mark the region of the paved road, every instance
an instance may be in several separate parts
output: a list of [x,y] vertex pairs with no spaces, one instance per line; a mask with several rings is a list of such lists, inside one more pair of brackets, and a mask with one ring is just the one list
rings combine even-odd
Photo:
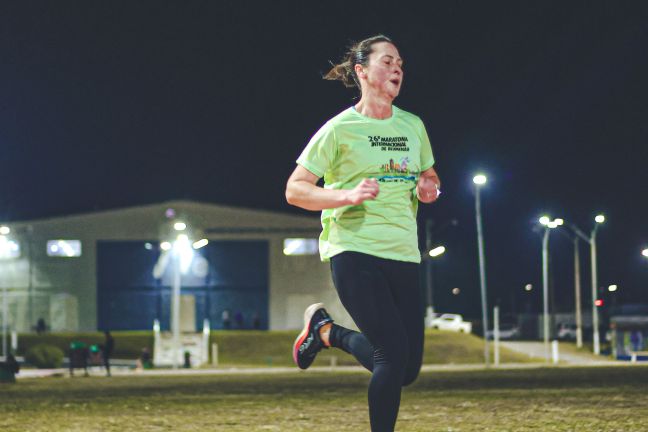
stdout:
[[[618,361],[611,360],[606,357],[602,357],[587,353],[574,352],[574,348],[567,348],[564,344],[559,344],[559,362],[574,365],[587,365],[610,364],[618,364]],[[513,341],[500,342],[502,346],[516,352],[527,355],[532,358],[545,359],[545,348],[543,342]]]
[[[334,367],[312,367],[307,371],[302,371],[295,367],[263,367],[241,368],[218,368],[172,369],[163,368],[143,371],[139,371],[126,367],[110,367],[114,376],[145,377],[155,376],[192,375],[248,375],[290,373],[318,373],[335,371],[362,372],[367,370],[359,366],[336,366]],[[627,366],[648,367],[645,362],[633,364],[629,362],[611,361],[591,361],[583,361],[579,356],[576,362],[575,356],[569,356],[570,361],[566,360],[557,366],[560,367],[618,366],[620,367]],[[24,379],[54,376],[69,377],[68,369],[48,369],[44,370],[32,369],[23,369],[15,378]],[[426,372],[443,371],[461,371],[484,370],[485,366],[481,364],[449,364],[447,365],[423,365],[422,371]],[[556,367],[543,362],[534,362],[530,363],[505,363],[495,368],[500,370],[511,369],[526,369],[543,368],[548,366]],[[90,376],[105,376],[103,368],[94,367],[89,369]],[[82,377],[83,373],[78,369],[74,377]]]

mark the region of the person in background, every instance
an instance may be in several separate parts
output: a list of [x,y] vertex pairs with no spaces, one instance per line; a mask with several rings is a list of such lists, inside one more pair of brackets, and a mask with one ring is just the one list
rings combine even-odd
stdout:
[[224,330],[225,329],[230,329],[231,327],[231,320],[230,313],[229,309],[224,309],[222,312],[221,317]]
[[243,314],[240,310],[235,313],[235,317],[234,317],[236,324],[237,329],[243,329],[244,327],[244,319]]
[[47,329],[47,327],[44,319],[42,317],[37,320],[36,329],[37,334],[40,335],[45,333]]
[[103,360],[106,371],[106,375],[109,377],[111,376],[110,367],[110,359],[113,353],[114,349],[114,339],[111,334],[107,329],[104,333],[105,339],[103,347]]

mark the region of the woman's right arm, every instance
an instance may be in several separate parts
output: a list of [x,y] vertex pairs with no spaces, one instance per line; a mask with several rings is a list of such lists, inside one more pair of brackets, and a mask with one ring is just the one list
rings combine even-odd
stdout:
[[287,202],[292,205],[309,210],[319,211],[320,210],[340,207],[348,205],[358,205],[367,200],[375,199],[379,191],[378,182],[374,179],[363,179],[354,189],[348,190],[341,190],[327,189],[317,186],[318,177],[300,165],[297,166],[288,180],[285,193]]

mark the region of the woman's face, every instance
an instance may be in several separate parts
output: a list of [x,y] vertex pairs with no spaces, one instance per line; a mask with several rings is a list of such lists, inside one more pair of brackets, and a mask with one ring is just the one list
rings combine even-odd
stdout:
[[392,44],[388,42],[379,42],[372,45],[372,52],[369,56],[369,61],[367,67],[361,67],[361,71],[359,75],[372,92],[376,92],[380,94],[384,94],[392,99],[398,96],[403,80],[402,60],[396,47]]

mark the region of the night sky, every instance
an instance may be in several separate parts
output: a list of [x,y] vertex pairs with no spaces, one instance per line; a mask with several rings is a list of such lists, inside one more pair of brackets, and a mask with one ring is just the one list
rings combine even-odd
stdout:
[[[640,255],[648,245],[648,2],[541,1],[483,2],[452,1],[419,3],[186,1],[181,2],[3,1],[0,5],[0,221],[9,222],[181,199],[306,214],[285,204],[284,187],[297,156],[312,134],[329,118],[354,103],[356,92],[320,78],[330,63],[340,58],[349,42],[383,32],[395,40],[405,61],[405,81],[396,105],[423,118],[430,136],[444,193],[437,204],[422,207],[420,219],[432,218],[436,224],[435,243],[446,245],[447,253],[435,263],[435,301],[438,310],[479,314],[479,290],[472,176],[479,169],[488,174],[490,183],[482,191],[488,286],[491,305],[498,301],[506,312],[541,308],[541,235],[533,229],[543,212],[573,222],[589,233],[597,211],[608,217],[598,236],[600,286],[619,284],[617,296],[609,302],[648,302],[648,260]],[[573,310],[572,242],[565,236],[552,232],[550,243],[556,310]],[[581,245],[584,303],[589,301],[589,247]],[[530,295],[523,291],[527,282],[535,286]],[[443,228],[454,218],[459,226]],[[457,286],[461,295],[449,294]]]

